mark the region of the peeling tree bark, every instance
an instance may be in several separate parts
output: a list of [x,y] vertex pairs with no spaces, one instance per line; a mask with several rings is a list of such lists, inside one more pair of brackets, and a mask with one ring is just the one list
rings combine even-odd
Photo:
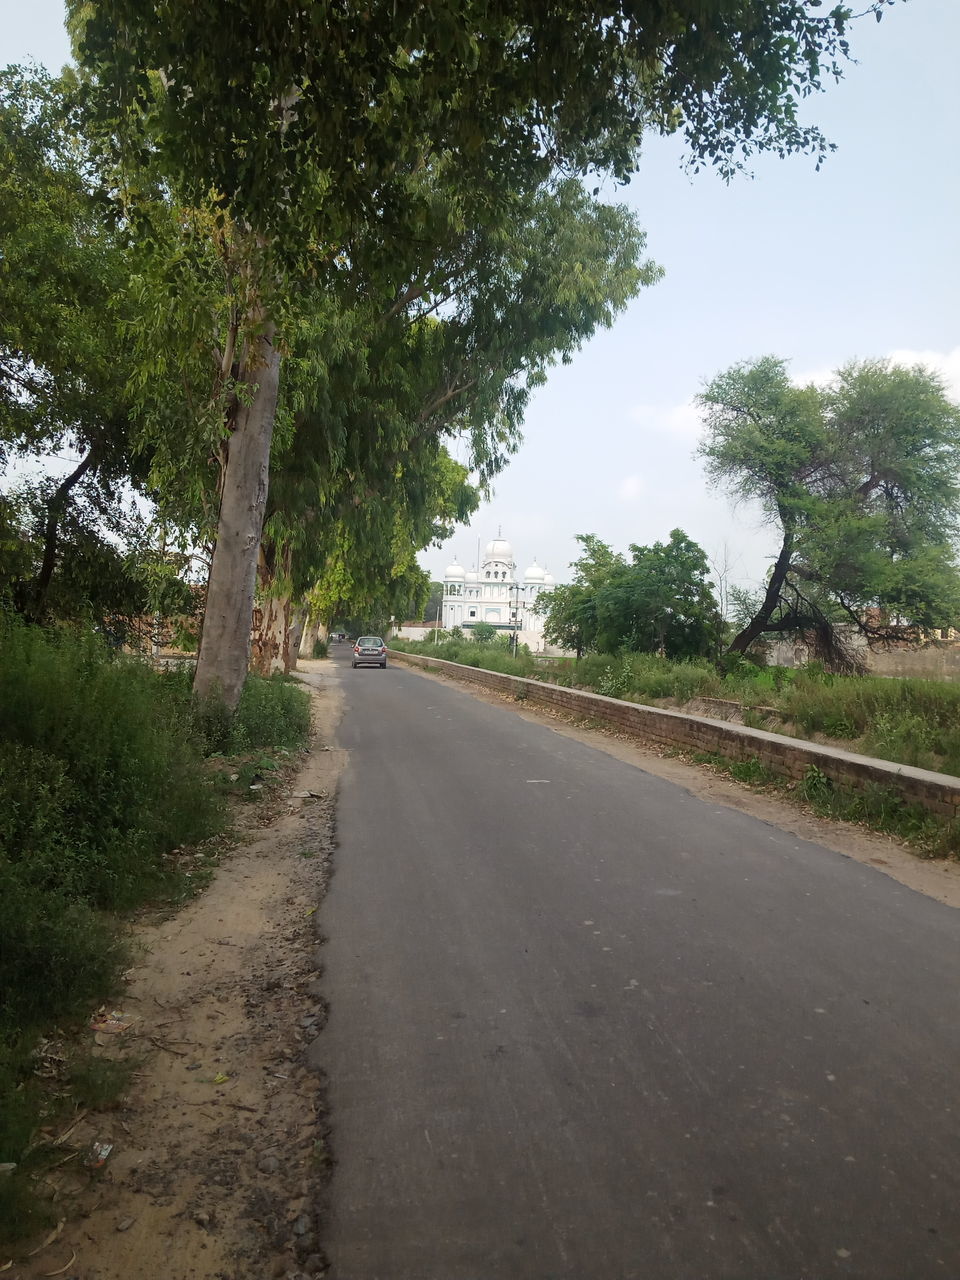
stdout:
[[306,620],[299,646],[299,657],[307,659],[312,658],[314,645],[320,635],[321,625],[318,617],[310,616]]
[[250,665],[251,673],[266,677],[278,671],[288,675],[291,668],[290,662],[291,630],[294,614],[292,599],[289,589],[278,591],[278,585],[289,583],[292,564],[292,551],[288,548],[278,552],[275,546],[268,543],[261,545],[258,561],[258,573],[261,607],[254,611]]
[[278,394],[280,359],[273,342],[276,327],[269,323],[254,343],[247,379],[258,381],[251,403],[240,407],[228,445],[216,540],[208,579],[205,616],[193,692],[201,697],[219,693],[230,712],[236,709],[248,670],[251,642],[251,626],[259,549],[269,481],[269,460]]
[[266,595],[263,600],[258,624],[253,627],[250,663],[250,671],[258,676],[268,677],[275,672],[287,672],[287,650],[291,603],[289,596]]
[[307,611],[305,607],[299,606],[293,609],[288,632],[284,667],[286,675],[297,669],[297,662],[307,621]]

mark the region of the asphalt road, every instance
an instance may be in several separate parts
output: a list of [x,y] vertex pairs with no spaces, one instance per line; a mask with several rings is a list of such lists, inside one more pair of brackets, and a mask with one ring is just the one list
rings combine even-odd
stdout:
[[335,1166],[326,1242],[334,1280],[814,1280],[837,1276],[892,1280],[960,1277],[959,913],[849,859],[711,802],[515,713],[398,666],[351,671],[345,646],[336,668],[347,698],[339,740],[351,753],[340,794],[335,874],[322,913],[330,1019],[316,1049],[329,1078]]

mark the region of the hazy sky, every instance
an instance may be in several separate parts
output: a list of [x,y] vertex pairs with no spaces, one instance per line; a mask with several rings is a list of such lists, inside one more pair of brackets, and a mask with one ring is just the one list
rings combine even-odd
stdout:
[[[577,551],[574,535],[592,532],[618,549],[665,539],[679,525],[742,583],[762,579],[775,540],[746,512],[707,490],[694,454],[700,429],[692,400],[705,380],[735,362],[770,353],[789,359],[798,379],[822,374],[853,358],[886,356],[940,367],[960,399],[960,252],[960,180],[957,163],[960,92],[955,60],[960,43],[960,0],[909,0],[888,11],[879,25],[872,18],[857,23],[851,42],[858,63],[849,67],[845,80],[804,105],[806,119],[818,122],[838,148],[817,174],[812,159],[762,160],[754,165],[755,177],[726,185],[709,173],[686,177],[679,143],[650,139],[634,183],[616,195],[635,210],[647,233],[647,254],[665,267],[664,281],[643,293],[609,331],[601,332],[568,366],[556,369],[530,405],[522,449],[496,483],[493,499],[442,548],[425,552],[420,561],[437,578],[455,554],[464,565],[474,564],[478,538],[485,544],[501,525],[523,570],[535,556],[561,581]],[[0,0],[0,63],[34,58],[55,70],[69,57],[59,0]]]

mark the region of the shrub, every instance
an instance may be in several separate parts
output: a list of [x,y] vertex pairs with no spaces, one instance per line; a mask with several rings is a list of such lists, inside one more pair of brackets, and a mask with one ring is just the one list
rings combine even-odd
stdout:
[[[310,708],[308,691],[283,677],[247,681],[236,716],[231,719],[215,699],[197,705],[191,694],[191,673],[184,669],[158,674],[145,664],[119,655],[95,635],[64,631],[51,634],[0,617],[0,863],[0,1162],[19,1162],[37,1122],[37,1101],[32,1095],[31,1048],[40,1030],[103,1000],[114,988],[128,956],[116,924],[103,910],[130,907],[175,886],[167,855],[179,845],[196,843],[222,826],[221,802],[203,761],[203,752],[226,746],[232,749],[299,745],[309,733]],[[0,1231],[8,1237],[25,1226],[32,1211],[28,1180],[19,1173],[0,1179]],[[84,1088],[90,1092],[97,1085],[88,1075]]]
[[326,658],[328,655],[328,642],[318,637],[314,642],[311,655],[314,660]]
[[98,1000],[113,987],[127,959],[126,948],[109,924],[84,902],[72,899],[66,892],[48,890],[24,881],[7,860],[0,861],[0,935],[3,939],[3,959],[0,965],[0,1036],[10,1037],[71,1012],[85,1002]]
[[290,749],[300,746],[308,739],[310,730],[310,696],[306,689],[297,681],[278,673],[268,679],[248,677],[233,721],[230,742],[231,750],[242,750],[265,746],[281,747]]
[[0,855],[21,868],[19,875],[33,883],[60,889],[99,906],[122,907],[143,899],[157,888],[164,856],[174,847],[202,839],[219,827],[219,802],[205,777],[189,723],[165,680],[142,663],[113,655],[96,637],[67,633],[51,636],[32,628],[6,624],[0,632],[0,704],[6,709],[0,733]]

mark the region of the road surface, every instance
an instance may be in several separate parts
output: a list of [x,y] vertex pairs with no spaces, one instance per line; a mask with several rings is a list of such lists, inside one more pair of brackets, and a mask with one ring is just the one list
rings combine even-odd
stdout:
[[339,742],[351,752],[340,793],[335,874],[322,911],[330,1018],[316,1053],[329,1078],[335,1164],[326,1242],[335,1280],[815,1280],[837,1276],[892,1280],[960,1277],[960,1118],[958,1114],[960,913],[849,859],[716,804],[457,687],[400,667],[351,670],[345,645],[334,667],[347,701]]

